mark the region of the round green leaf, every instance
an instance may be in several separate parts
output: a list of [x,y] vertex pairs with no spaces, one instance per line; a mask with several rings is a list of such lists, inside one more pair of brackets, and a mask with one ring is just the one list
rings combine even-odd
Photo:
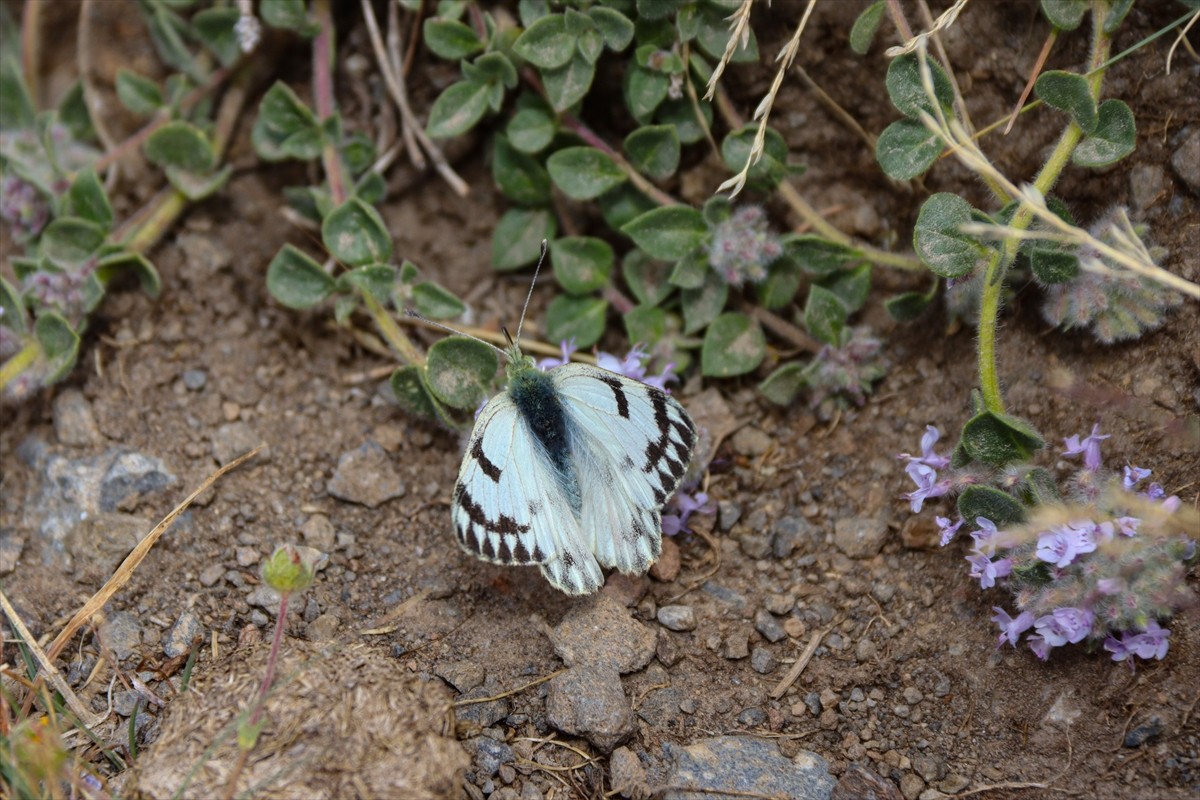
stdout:
[[769,266],[767,279],[757,286],[760,305],[769,310],[777,310],[792,302],[798,290],[803,274],[798,264],[791,258],[779,258]]
[[721,315],[708,326],[701,350],[701,373],[708,377],[731,377],[748,373],[758,367],[765,355],[765,338],[759,324],[752,318],[739,312],[728,312]]
[[80,341],[78,334],[64,318],[56,312],[47,312],[40,315],[35,322],[34,333],[46,361],[48,373],[45,378],[46,383],[54,383],[66,376],[75,363]]
[[1072,155],[1073,162],[1080,166],[1093,168],[1107,166],[1120,160],[1133,152],[1136,144],[1136,123],[1131,108],[1121,100],[1109,99],[1100,104],[1098,111],[1098,120],[1095,130],[1078,145]]
[[432,52],[443,59],[452,60],[460,60],[483,50],[484,45],[470,26],[457,20],[432,17],[426,19],[423,25],[423,40]]
[[592,237],[566,237],[550,242],[550,257],[554,274],[560,285],[571,294],[587,294],[607,285],[611,277],[615,257],[612,247],[605,241]]
[[759,391],[766,399],[775,404],[783,406],[790,405],[798,393],[807,384],[807,369],[805,365],[791,361],[779,367],[759,385]]
[[610,229],[619,230],[625,223],[658,206],[631,183],[626,182],[600,195],[596,200],[605,222]]
[[917,254],[931,271],[944,278],[955,278],[964,276],[972,272],[985,252],[985,248],[976,240],[961,232],[961,227],[971,221],[972,207],[962,198],[950,193],[936,193],[926,200],[919,213],[914,232],[914,248]]
[[565,148],[554,153],[547,159],[547,166],[551,179],[568,197],[578,200],[590,200],[626,181],[627,176],[610,156],[596,148],[583,146]]
[[358,198],[352,198],[328,213],[322,225],[322,240],[329,253],[342,263],[351,266],[388,262],[392,255],[392,242],[385,225],[378,212]]
[[575,37],[567,31],[565,17],[561,14],[550,14],[537,20],[525,30],[515,42],[512,50],[523,59],[543,69],[550,69],[566,65],[572,58],[575,53]]
[[216,156],[208,137],[198,128],[184,121],[177,120],[168,123],[155,130],[146,141],[143,151],[149,161],[159,167],[173,166],[191,172],[202,173],[210,171],[214,165]]
[[194,202],[202,200],[216,193],[225,185],[232,174],[232,165],[226,164],[222,169],[206,174],[198,174],[170,166],[166,167],[164,171],[171,185],[187,198]]
[[1030,267],[1034,276],[1041,284],[1048,285],[1063,283],[1072,280],[1078,275],[1080,268],[1079,259],[1074,253],[1048,248],[1034,248],[1030,254]]
[[132,271],[137,277],[142,290],[152,298],[158,297],[161,289],[161,279],[151,262],[139,253],[124,250],[98,259],[95,274],[102,285],[107,286],[118,274]]
[[621,11],[597,5],[588,9],[587,13],[592,19],[601,33],[608,48],[614,51],[621,51],[631,43],[634,33],[634,24]]
[[688,206],[677,205],[653,209],[632,220],[622,227],[621,231],[632,238],[639,248],[656,258],[672,261],[680,259],[702,244],[707,234],[707,229],[701,212]]
[[713,270],[706,272],[706,279],[700,288],[681,290],[681,304],[684,320],[684,334],[690,335],[702,330],[715,320],[724,308],[728,297],[729,284]]
[[819,341],[836,347],[841,344],[841,336],[846,324],[848,313],[845,305],[833,292],[815,284],[810,289],[804,312],[804,324],[810,335]]
[[670,78],[662,73],[645,68],[631,63],[627,69],[623,88],[627,108],[634,119],[643,124],[649,122],[657,108],[666,99],[670,86]]
[[1090,5],[1088,0],[1041,0],[1042,13],[1053,26],[1062,30],[1073,30],[1079,26]]
[[627,337],[632,344],[651,347],[662,339],[666,333],[666,311],[660,308],[640,305],[634,308],[623,316]]
[[338,289],[343,290],[353,287],[369,294],[382,305],[390,301],[392,291],[396,284],[398,276],[396,268],[389,264],[378,263],[361,266],[344,273],[337,278],[335,283]]
[[277,81],[264,95],[251,135],[256,151],[263,159],[275,161],[291,158],[301,160],[309,160],[319,157],[323,142],[320,127],[313,113],[286,84]]
[[464,409],[475,409],[487,395],[499,366],[499,360],[495,349],[481,342],[462,336],[450,336],[435,343],[429,350],[426,363],[426,375],[427,385],[434,397],[453,408]]
[[551,211],[540,209],[510,209],[501,217],[493,231],[492,245],[492,266],[497,271],[510,271],[534,263],[541,254],[541,241],[553,239],[557,229],[556,219]]
[[681,147],[676,127],[669,125],[652,125],[638,128],[629,134],[624,141],[624,149],[630,161],[635,168],[652,178],[663,179],[672,175],[678,167]]
[[[922,82],[920,72],[920,62],[916,53],[909,53],[894,59],[889,66],[885,81],[889,97],[896,108],[907,117],[916,120],[922,111],[932,114],[933,108]],[[945,73],[937,63],[929,59],[928,64],[931,74],[935,96],[940,107],[947,113],[951,111],[954,99],[953,85]]]
[[[673,125],[682,144],[694,144],[705,139],[705,128],[711,128],[713,117],[712,105],[706,102],[694,107],[688,99],[664,101],[656,110],[656,118],[660,123]],[[703,126],[698,119],[696,111],[697,107],[704,122]]]
[[162,94],[158,85],[152,81],[124,68],[119,68],[116,75],[115,86],[117,97],[120,103],[131,112],[140,116],[151,116],[164,105]]
[[230,67],[243,55],[235,28],[241,17],[239,10],[231,7],[216,7],[201,10],[191,17],[192,28],[196,36],[217,59],[223,67]]
[[[713,58],[722,58],[731,34],[728,18],[728,13],[712,6],[704,6],[698,16],[699,25],[696,36],[697,44],[704,53]],[[759,57],[756,38],[752,29],[748,27],[749,38],[744,47],[740,41],[730,60],[733,63],[757,62]]]
[[27,327],[26,314],[19,294],[14,286],[0,275],[0,325],[18,334],[24,334]]
[[1095,131],[1098,121],[1096,101],[1091,92],[1088,81],[1083,75],[1059,70],[1052,70],[1042,73],[1037,79],[1034,86],[1035,95],[1049,106],[1067,112],[1085,133],[1091,134]]
[[[787,146],[781,134],[769,127],[765,134],[763,151],[760,157],[751,167],[748,174],[748,180],[758,184],[766,190],[773,190],[787,175]],[[722,156],[728,169],[734,173],[739,173],[744,169],[757,133],[757,126],[746,126],[727,135],[722,142],[721,147]]]
[[500,191],[514,201],[523,205],[532,206],[548,205],[551,199],[550,178],[545,168],[536,159],[514,148],[504,136],[496,136],[493,141],[493,156],[492,165],[493,177]]
[[415,308],[421,315],[429,319],[452,319],[462,314],[467,307],[453,294],[436,283],[429,281],[424,281],[412,286],[412,301]]
[[669,282],[673,285],[682,289],[697,289],[703,286],[709,274],[712,270],[708,258],[708,253],[703,249],[695,249],[676,262],[670,274]]
[[547,308],[545,325],[546,337],[549,341],[558,342],[574,340],[576,347],[580,349],[588,348],[595,344],[604,333],[608,303],[600,298],[561,295],[553,300]]
[[551,69],[543,69],[541,74],[547,98],[556,111],[566,111],[584,98],[591,87],[595,71],[594,65],[581,54],[575,53],[574,57],[565,65]]
[[1027,515],[1025,509],[1016,499],[1000,490],[989,486],[974,485],[966,487],[958,497],[957,508],[963,519],[974,521],[977,517],[982,517],[992,522],[999,528],[1018,525],[1025,521]]
[[448,87],[434,102],[430,110],[427,125],[427,133],[433,138],[447,138],[463,134],[479,122],[488,108],[489,84],[467,81],[460,81]]
[[871,265],[868,263],[854,269],[839,271],[822,279],[820,285],[834,294],[841,300],[849,313],[857,312],[864,305],[869,293],[871,281]]
[[423,378],[423,374],[420,368],[414,365],[406,365],[395,370],[391,375],[390,384],[393,394],[401,408],[417,416],[437,418],[441,417],[436,406],[437,401],[432,396]]
[[105,191],[94,169],[89,168],[79,171],[67,192],[66,214],[79,217],[107,229],[113,224],[113,212]]
[[527,108],[519,111],[510,119],[505,131],[511,146],[524,153],[533,154],[540,152],[552,141],[557,129],[556,123],[553,117],[541,109]]
[[634,249],[625,255],[622,266],[623,278],[641,305],[656,306],[672,293],[674,287],[668,279],[672,269],[666,262],[655,260],[642,250]]
[[1044,440],[1028,423],[1011,416],[991,412],[986,410],[975,415],[964,425],[961,443],[968,454],[976,461],[995,466],[1002,466],[1028,460],[1034,452],[1044,446]]
[[864,55],[868,51],[877,31],[886,9],[887,0],[877,0],[864,10],[855,21],[850,32],[849,41],[852,50],[859,55]]
[[334,279],[324,271],[318,263],[291,244],[285,244],[271,261],[267,274],[267,287],[272,296],[283,305],[296,309],[307,309],[322,301],[333,292],[335,284]]
[[95,223],[79,217],[64,216],[54,220],[43,230],[41,238],[42,253],[54,265],[67,269],[77,266],[92,256],[103,245],[107,235],[106,229]]
[[944,144],[941,138],[918,121],[903,118],[888,125],[876,140],[876,159],[887,176],[897,180],[909,180],[925,173],[943,152]]

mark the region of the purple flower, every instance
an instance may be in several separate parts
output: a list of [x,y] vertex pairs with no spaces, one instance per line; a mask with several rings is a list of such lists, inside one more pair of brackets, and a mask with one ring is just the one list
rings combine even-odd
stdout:
[[1039,559],[1054,564],[1061,569],[1067,566],[1074,560],[1076,555],[1075,544],[1075,537],[1059,528],[1039,534],[1037,545],[1036,554]]
[[1016,618],[1010,617],[1008,613],[999,607],[993,607],[995,614],[991,619],[998,624],[1001,630],[997,646],[1001,646],[1006,641],[1015,647],[1020,635],[1034,625],[1034,615],[1029,611],[1023,611]]
[[1097,590],[1106,595],[1113,595],[1121,593],[1125,588],[1125,582],[1119,578],[1104,578],[1098,580],[1096,586]]
[[602,352],[597,352],[597,366],[666,391],[666,381],[678,379],[673,370],[674,363],[668,363],[660,375],[647,377],[646,365],[649,360],[648,354],[639,346],[635,346],[624,359]]
[[950,489],[950,483],[947,479],[938,483],[936,470],[918,461],[912,461],[904,468],[919,489],[903,496],[910,501],[912,513],[916,513],[920,511],[925,500],[947,494]]
[[1117,528],[1121,534],[1127,537],[1132,537],[1136,535],[1141,522],[1140,518],[1132,517],[1120,517],[1115,521]]
[[1037,632],[1050,646],[1060,646],[1067,643],[1077,643],[1087,637],[1095,620],[1095,615],[1090,610],[1070,607],[1055,608],[1050,614],[1038,618],[1033,622]]
[[663,533],[667,535],[675,535],[682,531],[690,531],[687,527],[688,518],[695,512],[710,514],[715,510],[709,503],[709,496],[703,492],[698,492],[693,495],[681,490],[674,495],[670,504],[675,507],[673,511],[663,514],[661,520]]
[[1101,466],[1100,441],[1111,437],[1108,435],[1099,435],[1100,426],[1097,422],[1093,427],[1090,435],[1086,437],[1081,441],[1078,435],[1072,436],[1064,439],[1065,450],[1063,455],[1068,456],[1083,454],[1085,467],[1090,471],[1094,472],[1099,470]]
[[1148,499],[1155,500],[1161,498],[1165,495],[1165,491],[1160,483],[1155,482],[1150,484],[1142,494]]
[[986,518],[982,517],[976,517],[976,524],[981,529],[970,533],[975,542],[975,548],[977,552],[989,556],[995,555],[997,530],[995,524]]
[[560,342],[560,347],[562,354],[561,358],[551,357],[544,358],[537,361],[536,365],[539,370],[544,371],[557,367],[562,366],[570,362],[570,356],[577,350],[573,338],[569,340]]
[[993,561],[987,556],[982,554],[974,554],[965,558],[973,565],[969,576],[979,578],[982,590],[993,587],[997,578],[1005,577],[1011,574],[1012,564],[1010,559],[1004,558]]
[[945,547],[956,535],[959,528],[963,525],[965,521],[961,517],[956,524],[951,525],[949,518],[938,516],[934,518],[940,530],[940,546]]
[[1151,470],[1139,468],[1134,466],[1126,465],[1123,469],[1124,476],[1123,479],[1123,485],[1126,490],[1131,490],[1142,480],[1146,478],[1151,474]]
[[1053,646],[1044,639],[1041,635],[1035,634],[1029,636],[1026,640],[1030,648],[1040,660],[1044,661],[1048,659],[1049,653]]
[[1131,655],[1144,659],[1163,660],[1169,648],[1170,630],[1161,628],[1153,618],[1147,624],[1145,632],[1134,634],[1123,632],[1120,641],[1111,635],[1105,640],[1104,649],[1112,653],[1113,661],[1124,661]]
[[914,463],[923,463],[935,469],[942,469],[948,466],[950,462],[948,458],[937,454],[932,449],[940,437],[940,431],[933,425],[927,425],[926,430],[921,440],[921,457],[913,456],[907,453],[900,454],[897,458]]

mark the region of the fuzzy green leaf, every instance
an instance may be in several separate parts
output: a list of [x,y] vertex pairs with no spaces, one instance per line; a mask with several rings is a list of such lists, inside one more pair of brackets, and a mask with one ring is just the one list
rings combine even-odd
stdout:
[[[918,120],[920,112],[933,113],[933,107],[922,83],[920,72],[920,62],[916,53],[909,53],[894,59],[888,67],[886,84],[889,97],[898,110],[910,119]],[[951,112],[954,99],[953,84],[938,64],[931,59],[928,62],[933,84],[934,94],[940,107],[948,114]]]
[[492,266],[497,271],[510,271],[534,263],[540,255],[542,240],[552,240],[557,230],[556,219],[552,212],[545,210],[510,209],[498,221],[493,232],[492,245]]
[[1082,20],[1088,9],[1089,5],[1088,0],[1041,0],[1041,9],[1043,14],[1053,26],[1062,30],[1074,30],[1081,24]]
[[115,88],[118,100],[127,109],[138,116],[150,116],[157,112],[164,104],[162,93],[158,85],[152,81],[124,68],[120,68],[117,72],[115,83]]
[[513,51],[519,56],[530,63],[542,69],[551,69],[566,65],[574,56],[576,38],[567,30],[565,16],[561,14],[550,14],[537,20],[525,30],[513,45]]
[[623,89],[627,108],[636,121],[642,124],[648,123],[661,103],[666,99],[670,86],[670,78],[662,73],[644,68],[635,64],[630,64],[626,71]]
[[542,70],[542,78],[547,97],[556,111],[566,111],[583,99],[591,88],[595,72],[594,64],[577,52],[569,62],[559,67]]
[[599,196],[596,200],[607,227],[618,230],[633,219],[650,210],[658,205],[629,182],[625,182]]
[[628,177],[608,154],[592,147],[580,146],[564,148],[552,154],[546,162],[551,179],[568,197],[578,200],[590,200],[625,182]]
[[920,210],[914,232],[914,248],[917,254],[931,271],[943,278],[957,278],[971,273],[985,254],[985,248],[976,240],[961,231],[961,227],[972,220],[972,208],[965,200],[951,193],[937,193],[928,198]]
[[782,240],[784,253],[802,269],[811,275],[824,276],[864,261],[863,253],[854,247],[829,240],[815,234],[802,235],[786,235]]
[[259,112],[251,133],[251,138],[257,153],[266,160],[273,161],[288,159],[309,160],[317,158],[320,154],[323,143],[322,132],[313,112],[286,84],[277,81],[265,94],[259,106]]
[[393,265],[377,263],[364,265],[343,273],[335,280],[336,288],[340,290],[355,289],[363,291],[371,295],[380,304],[388,303],[398,278],[397,268]]
[[708,254],[702,249],[696,249],[691,251],[677,262],[670,273],[669,281],[673,285],[683,289],[698,289],[704,285],[707,275],[712,271],[708,259]]
[[589,8],[587,12],[603,36],[606,46],[613,51],[620,51],[626,48],[632,40],[634,32],[634,25],[626,15],[617,10],[598,5]]
[[1030,254],[1030,267],[1034,276],[1041,284],[1048,285],[1063,283],[1072,280],[1078,275],[1080,268],[1079,259],[1075,254],[1061,250],[1040,247],[1032,250]]
[[707,234],[707,229],[701,212],[688,206],[677,205],[658,208],[645,213],[623,226],[621,231],[632,238],[639,248],[655,258],[671,261],[679,260],[702,244]]
[[[705,102],[695,106],[687,99],[664,101],[658,108],[655,116],[658,123],[673,125],[682,144],[694,144],[704,140],[706,129],[710,129],[713,121],[713,110],[711,104]],[[697,107],[704,121],[703,125],[698,121],[696,111]]]
[[1035,82],[1034,89],[1036,95],[1049,106],[1067,112],[1078,126],[1087,134],[1094,133],[1098,122],[1097,103],[1090,90],[1088,81],[1083,75],[1059,70],[1053,70],[1042,73]]
[[769,266],[766,280],[757,286],[757,292],[760,304],[768,310],[777,310],[791,303],[795,297],[804,273],[793,258],[779,258]]
[[941,137],[928,129],[919,121],[904,119],[889,124],[876,140],[876,159],[887,176],[897,180],[909,180],[924,174],[938,158],[945,148]]
[[748,373],[757,368],[765,356],[765,338],[757,321],[747,315],[736,312],[728,312],[719,316],[707,328],[701,350],[701,373],[707,377],[732,377]]
[[75,362],[80,342],[79,336],[66,319],[56,312],[47,312],[40,315],[35,323],[34,333],[47,364],[46,383],[54,383],[66,376],[70,371]]
[[72,183],[66,197],[65,214],[79,217],[107,229],[111,228],[114,219],[113,212],[105,191],[94,169],[89,167],[79,172]]
[[791,404],[799,392],[807,384],[807,370],[805,365],[795,362],[790,362],[782,365],[769,375],[758,387],[761,394],[769,401],[777,405],[786,406]]
[[85,218],[65,216],[54,220],[43,230],[41,237],[42,254],[53,264],[64,269],[71,269],[81,264],[97,252],[104,243],[107,236],[107,229]]
[[612,246],[597,237],[563,237],[550,243],[549,252],[554,275],[560,285],[569,293],[578,295],[590,293],[607,285],[611,277],[615,258]]
[[848,312],[844,303],[832,292],[820,286],[813,285],[810,289],[804,312],[804,324],[810,335],[819,341],[837,347],[841,342],[841,336],[847,320]]
[[831,292],[839,298],[845,306],[848,312],[852,313],[862,308],[865,303],[869,293],[871,282],[871,265],[867,263],[855,269],[839,271],[821,280],[820,285]]
[[0,131],[29,129],[33,127],[36,115],[32,101],[22,76],[20,64],[15,53],[0,54]]
[[852,27],[849,37],[849,41],[852,51],[862,56],[867,53],[879,27],[886,9],[887,0],[878,0],[866,8],[856,19]]
[[672,293],[673,287],[668,278],[671,267],[664,262],[654,260],[645,252],[635,248],[627,253],[622,264],[622,273],[626,283],[642,306],[656,306]]
[[505,137],[497,135],[493,141],[492,173],[496,184],[502,193],[517,203],[527,206],[538,206],[549,205],[551,198],[551,189],[550,178],[546,170],[538,160],[514,148]]
[[963,426],[962,445],[973,460],[994,466],[1002,466],[1029,460],[1033,453],[1044,446],[1044,440],[1029,424],[1017,418],[984,410],[973,417]]
[[557,131],[557,125],[553,116],[539,108],[527,108],[519,110],[510,120],[505,131],[511,146],[524,153],[533,154],[541,152],[553,139]]
[[478,406],[488,394],[499,367],[498,357],[494,349],[478,341],[462,336],[450,336],[435,343],[429,350],[426,363],[426,379],[428,388],[436,398],[450,407],[460,409],[472,409]]
[[236,63],[243,55],[235,29],[241,15],[237,8],[230,7],[214,7],[199,11],[191,19],[192,28],[196,36],[201,42],[217,59],[223,67],[229,67]]
[[484,45],[472,27],[458,20],[430,17],[423,24],[423,41],[435,55],[448,60],[460,60],[483,50]]
[[322,241],[329,253],[344,264],[351,266],[359,266],[372,263],[386,263],[392,256],[392,242],[383,219],[375,209],[357,198],[352,198],[330,212],[325,218],[322,225]]
[[204,173],[213,169],[216,158],[215,152],[207,136],[198,128],[184,121],[177,120],[168,123],[155,130],[146,141],[143,150],[147,159],[159,167],[175,167],[191,172]]
[[319,27],[309,18],[304,0],[268,0],[259,4],[259,12],[265,25],[270,27],[290,30],[304,37],[312,37],[319,31]]
[[676,127],[669,125],[652,125],[638,128],[629,134],[624,141],[624,149],[632,165],[638,170],[652,178],[663,179],[672,175],[678,167],[681,149],[680,142]]
[[589,297],[575,297],[568,295],[561,295],[552,300],[547,309],[545,326],[547,339],[554,342],[574,340],[578,349],[585,349],[595,344],[604,333],[608,303],[604,299]]
[[652,346],[662,339],[666,333],[666,313],[662,308],[638,305],[622,316],[628,340],[635,345]]
[[399,368],[392,373],[390,380],[390,386],[398,404],[406,411],[418,416],[437,418],[441,417],[434,398],[425,383],[422,370],[415,365],[407,365]]
[[[772,191],[788,175],[787,156],[787,146],[781,134],[769,127],[765,134],[763,150],[760,157],[750,168],[747,180],[755,187],[765,191]],[[744,169],[757,133],[757,125],[744,127],[727,135],[722,142],[721,149],[722,157],[728,169],[733,173],[739,173]]]
[[[703,6],[698,15],[699,26],[696,35],[696,41],[702,52],[713,58],[722,58],[731,34],[727,18],[728,14],[712,6]],[[743,47],[740,41],[730,60],[733,63],[750,63],[759,61],[759,55],[756,37],[752,28],[747,26],[748,40]]]
[[190,201],[197,202],[215,194],[225,185],[232,174],[233,166],[228,164],[215,172],[199,174],[177,168],[173,166],[166,167],[164,171],[169,182]]
[[437,320],[452,319],[461,315],[466,309],[465,304],[451,292],[431,281],[424,281],[414,285],[412,289],[412,303],[416,310],[425,318]]
[[489,84],[461,81],[450,86],[438,96],[431,107],[427,124],[427,133],[433,138],[447,138],[460,135],[468,131],[478,123],[488,108]]
[[1072,160],[1076,165],[1093,168],[1103,167],[1115,163],[1134,151],[1136,143],[1136,123],[1131,108],[1119,99],[1109,99],[1100,104],[1098,111],[1098,120],[1095,130],[1078,145],[1072,155]]
[[161,290],[161,279],[152,263],[140,254],[124,250],[101,258],[97,262],[95,274],[102,285],[107,286],[117,275],[132,272],[137,278],[141,288],[150,298],[157,298]]
[[935,278],[932,286],[928,292],[907,292],[892,296],[884,302],[884,307],[892,318],[899,322],[907,322],[918,318],[935,299],[940,281]]
[[83,94],[82,81],[76,81],[64,95],[59,104],[58,111],[59,120],[68,130],[72,138],[78,141],[94,141],[96,137],[89,108]]
[[703,329],[713,322],[724,309],[729,294],[729,284],[720,277],[715,271],[709,270],[701,287],[693,289],[685,289],[681,291],[681,303],[684,320],[684,333],[689,336]]
[[1003,528],[1020,524],[1026,520],[1026,510],[1016,499],[1000,490],[989,486],[974,485],[966,488],[958,497],[957,504],[958,511],[962,518],[974,523],[977,518],[982,517],[992,522],[999,528]]
[[284,306],[295,309],[308,309],[330,296],[335,287],[334,279],[324,271],[318,263],[291,244],[285,244],[271,261],[267,273],[267,287],[271,295]]
[[0,326],[5,327],[19,335],[24,334],[27,329],[27,323],[21,297],[15,288],[0,275]]

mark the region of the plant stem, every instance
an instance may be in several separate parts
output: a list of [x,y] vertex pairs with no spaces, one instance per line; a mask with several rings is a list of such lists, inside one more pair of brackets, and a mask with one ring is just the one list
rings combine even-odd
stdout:
[[23,348],[14,355],[0,367],[0,392],[7,388],[10,382],[35,363],[41,349],[36,339],[31,336]]
[[[315,104],[318,121],[323,125],[337,113],[333,90],[333,68],[334,30],[329,0],[314,0],[313,9],[314,17],[320,29],[313,41],[312,64]],[[327,139],[322,149],[322,161],[330,189],[331,200],[336,207],[349,199],[343,167],[336,143]]]

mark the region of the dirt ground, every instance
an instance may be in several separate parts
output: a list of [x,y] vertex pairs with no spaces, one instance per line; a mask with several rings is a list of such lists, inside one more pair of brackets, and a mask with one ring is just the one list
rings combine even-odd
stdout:
[[[176,481],[120,508],[151,526],[216,467],[215,452],[250,437],[267,443],[270,452],[228,475],[174,526],[105,610],[133,615],[140,643],[120,661],[126,671],[150,671],[165,660],[164,643],[180,614],[190,610],[204,630],[195,679],[212,691],[187,703],[187,722],[208,714],[230,686],[250,700],[247,666],[271,635],[271,615],[255,602],[259,560],[286,541],[326,551],[329,561],[291,619],[285,648],[324,646],[323,673],[334,684],[370,659],[363,691],[384,695],[394,679],[434,710],[414,726],[471,740],[483,727],[528,759],[488,777],[464,757],[443,754],[448,769],[467,768],[460,795],[481,798],[489,780],[500,797],[598,797],[614,788],[611,757],[584,739],[557,733],[547,720],[545,684],[512,694],[500,716],[463,714],[443,728],[447,700],[502,694],[563,668],[548,631],[597,600],[569,598],[551,589],[535,570],[492,566],[465,556],[455,544],[447,509],[465,438],[400,411],[389,399],[379,370],[391,365],[333,324],[329,308],[299,314],[273,303],[265,289],[265,266],[284,241],[315,251],[311,238],[280,215],[281,187],[304,179],[304,170],[255,165],[246,118],[232,150],[238,172],[219,198],[199,205],[153,255],[165,288],[156,302],[130,290],[107,298],[70,380],[4,412],[0,438],[0,534],[21,546],[17,568],[0,579],[36,634],[53,634],[101,582],[89,543],[47,541],[37,532],[46,458],[86,459],[120,448],[160,459]],[[674,393],[687,406],[715,387],[741,428],[720,446],[706,490],[722,506],[719,517],[695,519],[720,547],[716,574],[711,548],[697,535],[677,538],[683,568],[673,580],[618,581],[604,591],[656,638],[657,657],[621,680],[639,717],[627,748],[648,765],[665,749],[736,731],[772,740],[789,759],[804,749],[822,756],[836,779],[858,763],[911,798],[983,791],[985,797],[1185,798],[1200,794],[1200,612],[1190,607],[1171,622],[1170,655],[1132,670],[1101,655],[1063,647],[1044,664],[1025,648],[996,651],[991,606],[1012,604],[999,589],[982,593],[966,568],[962,546],[929,547],[932,513],[914,520],[900,495],[911,490],[895,454],[913,451],[926,424],[937,424],[950,440],[966,418],[975,376],[973,334],[936,310],[911,326],[891,323],[879,304],[892,291],[920,286],[915,278],[878,268],[865,320],[883,338],[891,368],[865,406],[824,419],[803,406],[773,408],[754,393],[755,381],[689,381]],[[1041,463],[1066,475],[1058,442],[1102,422],[1108,463],[1144,465],[1186,504],[1197,504],[1200,330],[1195,302],[1179,308],[1165,327],[1132,344],[1102,346],[1084,335],[1050,331],[1037,312],[1037,291],[1026,287],[1010,301],[998,342],[1009,409],[1032,422],[1052,442]],[[1138,122],[1138,150],[1108,171],[1068,169],[1057,191],[1083,221],[1122,203],[1167,251],[1166,269],[1200,281],[1200,197],[1178,177],[1170,159],[1200,124],[1197,62],[1179,51],[1170,77],[1163,68],[1172,33],[1111,68],[1104,94],[1130,103]],[[986,195],[958,164],[940,163],[919,186],[888,183],[863,145],[790,77],[772,119],[807,170],[793,185],[835,224],[870,242],[906,251],[916,212],[928,191],[963,191],[983,205]],[[457,164],[473,191],[460,199],[434,176],[422,176],[381,208],[398,252],[469,302],[480,327],[515,323],[529,274],[498,276],[489,267],[491,229],[502,210],[481,140]],[[1047,31],[1032,3],[972,3],[944,40],[977,125],[1003,116],[1016,100]],[[897,116],[884,93],[882,47],[859,59],[844,44],[856,4],[822,3],[797,62],[869,131],[877,133]],[[205,742],[184,739],[173,701],[139,714],[141,789],[156,797],[154,768],[185,773]],[[1044,109],[1023,116],[1010,136],[986,136],[983,149],[1014,180],[1030,179],[1060,129],[1062,116]],[[373,441],[403,489],[375,508],[339,500],[328,490],[340,457]],[[730,69],[728,86],[742,114],[752,111],[773,75],[769,61],[787,38],[802,4],[778,1],[756,17],[764,65]],[[54,423],[56,398],[80,392],[100,434],[90,443],[68,446]],[[1118,52],[1175,19],[1183,5],[1141,2],[1119,32]],[[854,519],[888,532],[879,553],[851,559],[834,543],[835,524]],[[700,148],[671,190],[698,204],[724,176]],[[90,630],[66,649],[61,665],[83,686],[100,650]],[[1048,67],[1077,69],[1087,54],[1083,35],[1062,35]],[[776,700],[770,694],[818,631],[825,634],[800,677]],[[696,629],[669,632],[655,617],[668,603],[692,606]],[[785,556],[762,546],[763,537],[790,525],[802,531]],[[88,681],[81,696],[103,712],[111,675],[105,671]],[[525,335],[536,337],[552,282],[537,290]],[[305,54],[297,48],[284,79],[305,81]],[[777,642],[762,632],[763,613],[786,630]],[[114,713],[110,736],[124,742],[128,720]],[[118,216],[147,191],[128,186]],[[426,107],[435,90],[414,78],[414,90]],[[783,205],[767,202],[774,220],[793,225]],[[46,53],[47,62],[72,63],[66,50]],[[606,350],[624,350],[614,323]],[[314,794],[332,777],[311,775]],[[358,736],[352,717],[338,735]],[[590,211],[570,207],[587,229]]]

